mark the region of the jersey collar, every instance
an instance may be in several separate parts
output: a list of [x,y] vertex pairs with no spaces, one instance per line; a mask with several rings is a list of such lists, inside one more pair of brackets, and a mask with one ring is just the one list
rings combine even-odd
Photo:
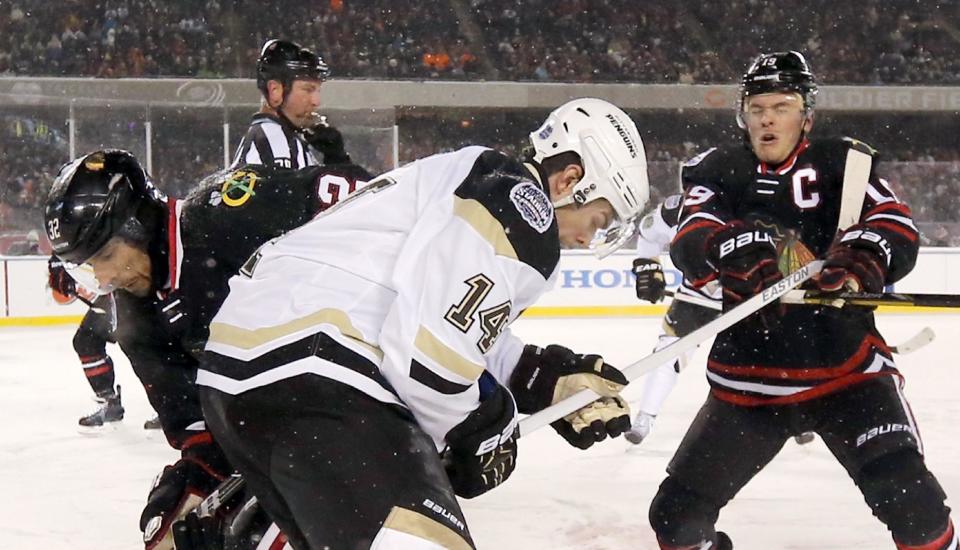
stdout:
[[804,136],[794,149],[792,153],[783,162],[776,166],[770,166],[761,160],[757,168],[757,173],[764,174],[772,172],[778,175],[782,175],[790,172],[793,168],[799,155],[809,147],[809,140]]
[[300,129],[295,126],[286,116],[279,112],[275,113],[265,112],[259,112],[254,114],[250,123],[256,123],[260,121],[267,120],[275,122],[287,131],[295,133],[299,133]]
[[530,162],[524,162],[524,166],[531,175],[533,180],[539,184],[548,197],[550,197],[550,193],[548,187],[544,182],[548,181],[547,177],[543,172],[541,167],[538,163]]
[[167,227],[167,277],[162,292],[170,292],[178,289],[180,285],[180,280],[183,257],[182,228],[181,219],[184,201],[172,198],[168,198],[167,208],[168,212]]

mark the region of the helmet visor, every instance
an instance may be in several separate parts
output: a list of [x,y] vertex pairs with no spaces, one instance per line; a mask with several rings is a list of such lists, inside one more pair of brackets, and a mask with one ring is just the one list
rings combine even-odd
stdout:
[[79,264],[67,261],[63,262],[64,267],[70,276],[75,280],[77,285],[95,296],[102,296],[110,293],[115,289],[113,285],[109,283],[102,284],[97,278],[94,270],[91,264],[87,263]]
[[68,273],[81,285],[96,295],[105,295],[117,290],[124,290],[138,296],[147,296],[152,288],[151,262],[142,244],[130,240],[124,236],[115,236],[87,260],[81,262],[64,260],[64,265]]
[[601,260],[611,254],[625,245],[637,234],[639,226],[640,216],[638,215],[625,221],[618,220],[614,220],[607,228],[598,230],[589,245],[589,249]]

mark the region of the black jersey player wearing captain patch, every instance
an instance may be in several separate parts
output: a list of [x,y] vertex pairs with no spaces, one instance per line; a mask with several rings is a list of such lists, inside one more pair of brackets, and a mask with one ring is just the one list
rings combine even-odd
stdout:
[[[941,487],[925,465],[919,430],[902,391],[903,382],[869,308],[791,305],[767,308],[717,336],[708,360],[709,396],[679,446],[650,509],[650,520],[662,549],[731,548],[730,538],[714,529],[721,508],[775,456],[790,437],[806,431],[815,431],[853,480],[876,517],[887,526],[898,550],[935,550],[957,548],[958,542]],[[828,291],[848,289],[878,293],[913,269],[918,250],[918,233],[909,211],[875,170],[871,170],[858,223],[837,234],[839,206],[847,156],[876,153],[855,139],[810,139],[816,84],[804,59],[797,51],[759,55],[743,77],[737,115],[748,142],[714,149],[684,168],[685,204],[670,256],[688,279],[702,285],[716,279],[721,283],[725,308],[737,304],[779,279],[777,246],[787,270],[818,257],[826,263],[815,285]]]
[[363,169],[353,165],[314,167],[298,171],[249,166],[216,174],[202,181],[185,200],[163,197],[130,152],[111,150],[89,153],[63,166],[52,186],[45,209],[46,229],[55,253],[68,267],[69,273],[87,288],[114,293],[118,322],[114,336],[130,362],[160,420],[169,444],[181,451],[182,459],[164,469],[140,520],[147,548],[163,547],[176,512],[193,499],[198,500],[233,471],[205,427],[194,381],[198,354],[207,339],[207,325],[227,293],[227,281],[258,246],[302,224],[330,205],[323,191],[333,182],[350,189],[370,177]]

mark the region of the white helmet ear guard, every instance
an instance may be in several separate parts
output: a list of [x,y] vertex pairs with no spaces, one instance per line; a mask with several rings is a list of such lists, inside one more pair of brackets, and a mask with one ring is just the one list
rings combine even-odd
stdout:
[[555,208],[574,203],[581,205],[600,198],[606,199],[613,208],[621,229],[633,228],[625,237],[622,233],[612,242],[608,240],[603,253],[608,254],[627,241],[635,229],[637,220],[649,198],[649,186],[644,145],[635,124],[625,112],[609,102],[594,98],[583,98],[570,101],[554,110],[540,128],[529,135],[535,151],[533,160],[540,164],[544,159],[566,152],[576,153],[581,159],[585,175],[574,186],[571,195],[554,203]]

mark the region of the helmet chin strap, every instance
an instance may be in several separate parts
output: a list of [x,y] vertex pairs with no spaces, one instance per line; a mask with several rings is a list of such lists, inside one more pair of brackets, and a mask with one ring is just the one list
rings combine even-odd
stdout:
[[294,124],[285,114],[282,110],[283,103],[281,103],[280,107],[276,108],[277,116],[284,124],[288,125],[296,131],[300,133],[303,129]]
[[277,80],[282,87],[283,92],[281,102],[277,107],[273,107],[270,103],[268,91],[264,93],[264,97],[266,100],[268,108],[269,107],[275,112],[277,117],[282,123],[287,125],[296,131],[303,130],[296,125],[287,117],[283,111],[283,108],[286,103],[288,97],[292,90],[293,80],[288,84],[281,81]]
[[572,194],[568,196],[560,199],[556,201],[552,201],[552,204],[555,209],[561,208],[572,204],[576,204]]
[[812,113],[809,109],[805,108],[804,111],[804,121],[801,127],[801,131],[798,137],[797,141],[794,146],[791,150],[787,157],[788,159],[799,148],[804,141],[807,135],[807,131],[805,128],[807,121],[812,120]]
[[283,110],[283,108],[286,103],[288,93],[285,86],[284,94],[283,98],[281,102],[275,110],[278,118],[284,123],[295,129],[299,129],[286,115]]
[[[575,193],[571,191],[569,195],[552,202],[554,209],[556,209],[570,205],[574,205],[581,206],[575,199]],[[573,189],[580,180],[576,180],[571,186],[571,190]]]
[[803,142],[807,134],[806,126],[807,122],[812,122],[813,118],[813,113],[811,109],[804,107],[804,120],[797,145]]
[[582,178],[578,178],[570,184],[570,194],[560,199],[550,201],[553,205],[553,209],[562,208],[565,206],[575,205],[579,207],[581,204],[574,198],[576,194],[574,190],[580,182]]
[[[528,155],[524,163],[528,170],[544,188],[545,192],[550,196],[549,181],[549,177],[543,173],[541,165],[532,159],[532,155]],[[572,192],[567,196],[551,202],[554,209],[560,208],[577,203]],[[581,181],[579,179],[572,183],[571,188]]]

